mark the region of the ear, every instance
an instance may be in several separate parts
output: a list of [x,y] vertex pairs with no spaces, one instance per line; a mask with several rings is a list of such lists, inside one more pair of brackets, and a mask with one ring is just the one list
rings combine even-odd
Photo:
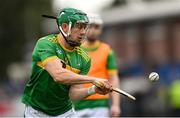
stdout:
[[61,26],[64,32],[67,33],[68,29],[69,29],[69,25],[67,23],[63,23]]

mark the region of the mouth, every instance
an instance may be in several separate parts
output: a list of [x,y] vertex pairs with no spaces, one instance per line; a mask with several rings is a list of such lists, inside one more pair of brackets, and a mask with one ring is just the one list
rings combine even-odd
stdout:
[[81,37],[80,35],[78,38],[78,41],[82,41],[83,39],[82,35]]

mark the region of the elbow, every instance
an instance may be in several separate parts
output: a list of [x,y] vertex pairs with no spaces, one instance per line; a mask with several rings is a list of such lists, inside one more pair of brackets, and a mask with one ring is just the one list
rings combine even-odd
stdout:
[[66,84],[67,84],[67,81],[60,76],[57,76],[53,77],[54,81],[59,83]]
[[62,82],[59,78],[59,76],[54,76],[53,78],[55,82]]
[[66,84],[67,82],[67,81],[64,74],[63,73],[65,72],[61,71],[59,71],[59,70],[55,72],[53,76],[54,81],[59,83]]
[[57,70],[54,75],[53,77],[54,81],[62,84],[71,85],[72,83],[70,78],[69,80],[69,74],[65,69],[63,70]]

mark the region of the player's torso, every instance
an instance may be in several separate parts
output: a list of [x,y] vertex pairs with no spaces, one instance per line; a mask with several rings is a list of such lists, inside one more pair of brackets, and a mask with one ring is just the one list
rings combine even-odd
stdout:
[[[35,107],[39,106],[39,109],[42,110],[47,109],[47,110],[43,112],[47,113],[58,114],[67,110],[72,107],[71,106],[71,101],[69,97],[69,92],[70,86],[55,82],[51,76],[44,68],[41,61],[37,58],[39,56],[34,49],[32,56],[33,54],[33,59],[32,72],[31,77],[26,86],[24,93],[24,102],[30,102],[27,104],[31,104],[34,108]],[[82,68],[82,61],[83,63],[82,57],[77,49],[70,52],[69,52],[62,47],[57,41],[57,37],[56,35],[52,35],[44,39],[40,39],[48,42],[51,46],[57,57],[62,60],[63,66],[65,68],[76,73],[80,73],[80,69]],[[57,110],[50,111],[55,108],[57,108]]]
[[50,37],[48,40],[50,44],[51,45],[52,45],[55,52],[56,52],[56,56],[60,59],[63,65],[63,68],[65,68],[76,73],[80,73],[81,65],[82,67],[82,61],[83,63],[81,52],[79,50],[81,49],[77,48],[73,49],[75,50],[69,50],[65,49],[61,44],[60,45],[57,39],[57,35],[53,35],[55,36]]

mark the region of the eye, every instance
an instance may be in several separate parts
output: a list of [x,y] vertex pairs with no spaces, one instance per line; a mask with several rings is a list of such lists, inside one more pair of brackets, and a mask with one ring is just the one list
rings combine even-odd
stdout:
[[85,29],[85,31],[88,27],[88,25],[84,23],[78,23],[74,26],[80,30]]

